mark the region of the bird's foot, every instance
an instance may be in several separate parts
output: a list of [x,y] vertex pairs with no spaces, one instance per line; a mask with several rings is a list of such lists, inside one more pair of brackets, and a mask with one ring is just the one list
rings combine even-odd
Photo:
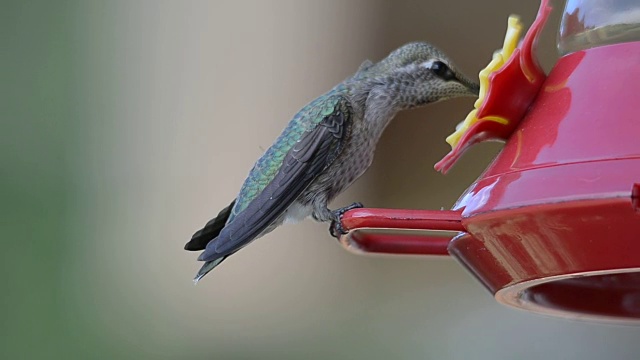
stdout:
[[360,208],[364,207],[362,203],[357,202],[345,207],[337,209],[332,212],[334,221],[332,220],[329,231],[332,237],[338,238],[342,235],[346,234],[347,232],[343,227],[341,221],[344,214],[348,211],[353,209]]

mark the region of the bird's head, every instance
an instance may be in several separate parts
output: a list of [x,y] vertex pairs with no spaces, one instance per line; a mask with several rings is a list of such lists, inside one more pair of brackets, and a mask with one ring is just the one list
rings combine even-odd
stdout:
[[355,77],[372,81],[379,87],[378,91],[383,96],[392,96],[398,109],[404,109],[416,107],[451,98],[466,96],[478,96],[479,85],[460,72],[444,53],[432,45],[422,42],[407,44],[395,50],[382,60],[359,72]]

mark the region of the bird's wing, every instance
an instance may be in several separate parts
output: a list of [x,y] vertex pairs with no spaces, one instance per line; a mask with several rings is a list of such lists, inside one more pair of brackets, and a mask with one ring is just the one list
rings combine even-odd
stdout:
[[298,141],[288,150],[283,159],[282,163],[272,180],[250,202],[244,209],[232,218],[222,230],[217,238],[209,243],[199,258],[202,261],[211,261],[234,252],[246,245],[257,237],[291,205],[312,181],[317,176],[328,166],[332,163],[342,150],[345,139],[350,131],[351,113],[348,100],[340,96],[331,113],[325,116],[312,128],[304,132]]
[[207,244],[218,236],[220,232],[224,227],[231,213],[231,211],[235,204],[236,200],[234,199],[229,206],[220,211],[218,215],[207,223],[203,228],[199,230],[194,234],[189,242],[185,244],[184,249],[190,251],[197,251],[204,250]]

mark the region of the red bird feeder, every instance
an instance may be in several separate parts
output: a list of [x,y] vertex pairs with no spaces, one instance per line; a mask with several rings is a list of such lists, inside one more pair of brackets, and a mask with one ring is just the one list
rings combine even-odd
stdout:
[[[609,17],[603,15],[602,5],[596,10],[593,0],[567,1],[561,27],[560,50],[565,53],[545,79],[534,58],[535,40],[550,10],[544,0],[535,23],[504,67],[490,75],[486,101],[478,109],[477,123],[471,125],[451,152],[437,167],[447,170],[470,144],[488,139],[505,139],[505,147],[477,181],[470,186],[450,211],[367,209],[356,209],[345,213],[342,224],[349,231],[340,240],[347,248],[362,252],[400,254],[451,255],[470,271],[501,303],[532,311],[573,318],[628,322],[640,322],[640,118],[636,110],[640,104],[640,7],[637,3],[634,9],[612,9]],[[490,110],[504,119],[496,122]],[[499,103],[515,108],[505,110]],[[515,82],[504,81],[511,76]]]

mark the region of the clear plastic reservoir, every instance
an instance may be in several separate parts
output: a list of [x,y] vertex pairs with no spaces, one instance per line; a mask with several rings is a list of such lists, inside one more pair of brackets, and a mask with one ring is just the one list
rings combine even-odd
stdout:
[[604,45],[635,41],[640,41],[640,0],[567,0],[560,27],[558,42],[560,55]]

